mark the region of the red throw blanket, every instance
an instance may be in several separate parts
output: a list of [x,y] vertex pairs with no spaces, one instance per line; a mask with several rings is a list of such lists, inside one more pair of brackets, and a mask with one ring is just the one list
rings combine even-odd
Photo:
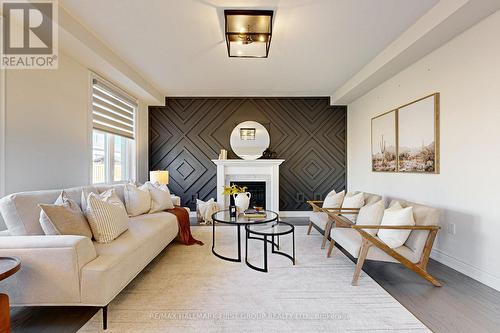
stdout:
[[204,243],[198,240],[194,239],[191,233],[190,226],[190,221],[189,212],[185,208],[176,206],[172,209],[168,209],[167,212],[174,214],[177,218],[179,227],[179,238],[182,243],[186,245],[191,245],[195,244],[204,245]]

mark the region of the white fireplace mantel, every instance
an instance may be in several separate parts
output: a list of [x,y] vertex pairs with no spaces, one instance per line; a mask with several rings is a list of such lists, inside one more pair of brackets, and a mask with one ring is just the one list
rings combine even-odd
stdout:
[[217,167],[217,202],[224,207],[229,206],[229,199],[222,194],[224,186],[229,185],[231,181],[262,181],[266,183],[266,209],[279,212],[279,165],[285,161],[281,159],[265,159],[253,160],[230,159],[226,160],[211,160]]

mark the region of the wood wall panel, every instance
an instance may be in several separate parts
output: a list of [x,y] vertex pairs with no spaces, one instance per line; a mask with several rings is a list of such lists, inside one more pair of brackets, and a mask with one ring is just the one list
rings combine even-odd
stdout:
[[229,150],[229,158],[236,158],[230,150],[229,138],[232,130],[239,122],[250,120],[258,121],[269,129],[271,140],[271,149],[277,152],[278,158],[286,159],[280,168],[280,210],[308,210],[305,200],[322,198],[333,188],[340,191],[346,187],[346,106],[329,106],[329,97],[232,98],[168,97],[165,106],[149,106],[149,170],[167,169],[170,175],[170,190],[181,197],[183,204],[194,209],[197,196],[204,201],[212,197],[216,198],[216,167],[210,160],[217,158],[221,148]]

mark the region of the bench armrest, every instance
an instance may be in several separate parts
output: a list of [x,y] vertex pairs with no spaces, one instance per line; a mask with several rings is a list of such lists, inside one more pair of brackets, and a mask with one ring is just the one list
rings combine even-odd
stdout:
[[386,229],[407,230],[436,230],[440,229],[440,226],[432,225],[408,226],[410,225],[393,226],[369,225],[353,225],[352,228],[357,229]]

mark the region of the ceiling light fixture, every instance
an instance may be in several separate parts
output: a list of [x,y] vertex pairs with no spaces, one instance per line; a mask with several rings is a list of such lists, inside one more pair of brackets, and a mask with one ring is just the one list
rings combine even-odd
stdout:
[[265,58],[268,57],[272,33],[272,28],[273,10],[224,10],[225,22],[225,27],[226,41],[229,57]]

